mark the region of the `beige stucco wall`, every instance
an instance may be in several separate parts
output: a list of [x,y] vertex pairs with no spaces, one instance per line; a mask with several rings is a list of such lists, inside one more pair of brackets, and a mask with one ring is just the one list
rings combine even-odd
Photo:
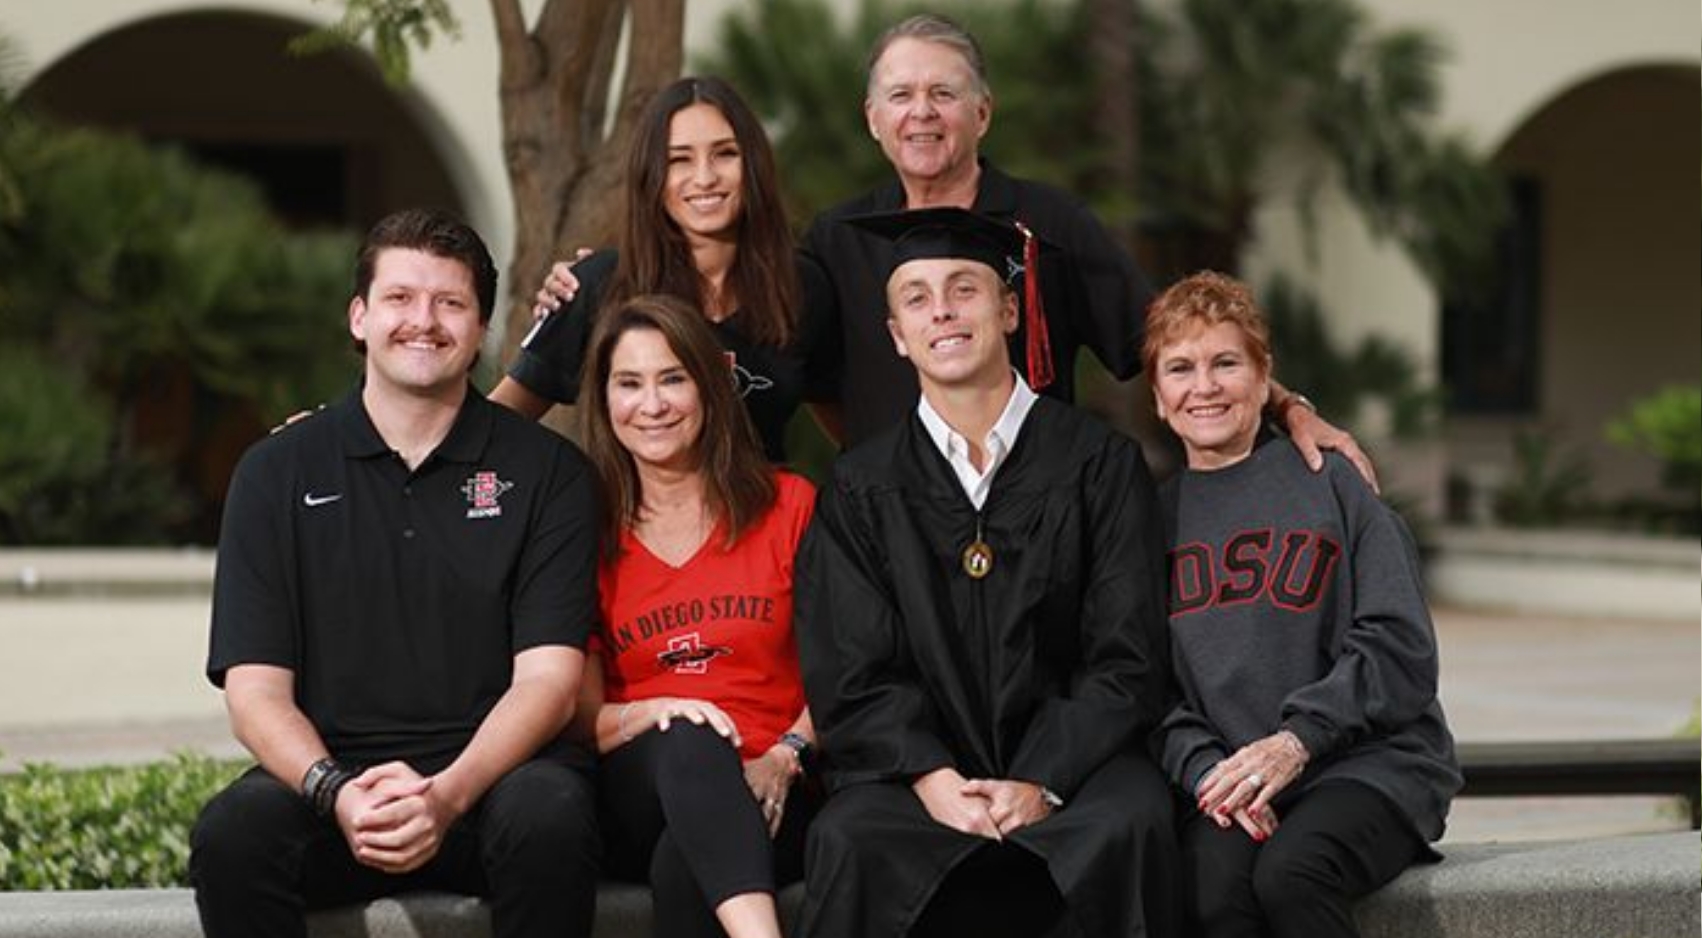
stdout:
[[[1702,12],[1689,0],[1638,0],[1612,8],[1591,0],[1433,0],[1419,5],[1406,0],[1361,0],[1379,24],[1420,26],[1440,34],[1450,51],[1443,73],[1441,126],[1457,130],[1490,152],[1498,150],[1518,126],[1555,97],[1585,79],[1631,65],[1697,62],[1702,41]],[[1373,243],[1356,217],[1339,197],[1325,196],[1318,234],[1317,262],[1309,262],[1293,211],[1272,205],[1260,220],[1259,239],[1248,270],[1295,269],[1311,271],[1310,279],[1342,319],[1347,336],[1372,331],[1401,340],[1430,363],[1435,359],[1437,304],[1433,294],[1396,247]],[[1673,128],[1675,133],[1694,133],[1694,118],[1690,126]]]
[[[1696,185],[1699,116],[1695,113],[1614,113],[1611,101],[1566,114],[1574,139],[1558,140],[1559,129],[1520,158],[1553,161],[1549,181],[1570,193],[1560,205],[1550,207],[1545,322],[1543,422],[1560,422],[1570,444],[1580,447],[1594,463],[1605,496],[1653,482],[1655,463],[1609,447],[1600,438],[1600,423],[1659,375],[1702,376],[1702,343],[1698,327],[1698,237],[1696,189],[1669,193],[1619,169],[1632,157],[1645,169],[1665,167]],[[1504,147],[1533,117],[1580,84],[1622,69],[1662,65],[1696,66],[1702,46],[1702,11],[1689,0],[1639,0],[1612,7],[1589,0],[1435,0],[1420,5],[1402,0],[1361,0],[1380,25],[1419,25],[1440,34],[1449,50],[1439,122],[1508,162]],[[1440,309],[1436,295],[1397,247],[1373,240],[1340,195],[1325,195],[1311,253],[1294,210],[1278,203],[1265,207],[1248,271],[1256,277],[1275,269],[1297,271],[1322,298],[1340,336],[1347,341],[1373,332],[1402,342],[1434,377],[1438,370]],[[1510,423],[1480,422],[1457,427],[1444,439],[1455,451],[1435,450],[1388,469],[1433,497],[1446,463],[1505,460]],[[1658,259],[1626,250],[1625,236],[1642,211],[1684,214],[1684,232],[1665,244],[1689,259],[1665,264],[1669,274],[1659,283],[1645,277]],[[1637,328],[1629,329],[1604,311],[1620,300],[1602,295],[1616,282],[1642,277],[1636,295],[1662,299],[1646,301]],[[1640,152],[1626,153],[1627,134],[1634,134]]]

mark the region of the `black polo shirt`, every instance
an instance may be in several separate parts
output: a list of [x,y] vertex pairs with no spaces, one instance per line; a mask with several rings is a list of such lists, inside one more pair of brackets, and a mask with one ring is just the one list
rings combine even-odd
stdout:
[[[974,211],[995,218],[1020,220],[1056,249],[1043,255],[1041,279],[1055,379],[1042,393],[1070,403],[1074,398],[1075,364],[1079,348],[1089,347],[1113,376],[1125,381],[1138,373],[1145,310],[1153,294],[1132,259],[1079,200],[1053,187],[1008,176],[983,159]],[[893,247],[887,239],[845,223],[847,217],[903,210],[906,198],[897,179],[821,214],[804,235],[804,249],[822,265],[832,282],[842,340],[840,390],[846,447],[902,422],[915,407],[920,390],[913,367],[896,353],[887,325],[886,281]],[[1009,339],[1013,364],[1021,371],[1025,363],[1025,329],[1019,328]]]
[[249,448],[234,472],[224,512],[216,570],[208,677],[220,687],[230,666],[256,662],[289,668],[296,674],[296,700],[337,758],[359,766],[403,758],[424,773],[439,771],[462,750],[511,682],[513,655],[546,644],[583,648],[597,613],[597,522],[594,477],[587,460],[573,444],[470,391],[445,441],[414,471],[382,440],[363,407],[358,389],[320,415],[295,423]]

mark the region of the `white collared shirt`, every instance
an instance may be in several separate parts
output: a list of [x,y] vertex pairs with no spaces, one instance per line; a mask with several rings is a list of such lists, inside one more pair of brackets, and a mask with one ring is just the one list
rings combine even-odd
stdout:
[[983,442],[988,461],[984,472],[977,470],[970,458],[970,447],[966,438],[951,428],[929,403],[925,395],[919,397],[918,414],[929,436],[953,469],[970,501],[978,510],[984,506],[994,476],[1015,445],[1022,426],[1037,399],[1020,374],[1015,374],[1013,391],[1001,415],[989,431]]

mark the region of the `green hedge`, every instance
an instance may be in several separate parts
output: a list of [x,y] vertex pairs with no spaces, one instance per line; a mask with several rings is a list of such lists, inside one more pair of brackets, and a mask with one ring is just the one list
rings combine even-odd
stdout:
[[187,886],[188,833],[203,803],[244,769],[246,763],[183,753],[170,761],[131,767],[72,770],[33,764],[18,774],[0,776],[0,891]]

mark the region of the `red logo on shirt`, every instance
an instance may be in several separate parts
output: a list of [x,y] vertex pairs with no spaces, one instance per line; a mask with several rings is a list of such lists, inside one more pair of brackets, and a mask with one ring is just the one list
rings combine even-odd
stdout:
[[754,391],[762,391],[773,387],[773,380],[768,377],[753,373],[738,363],[736,352],[724,351],[724,357],[732,374],[735,390],[739,397],[744,398]]
[[678,673],[702,674],[707,672],[709,662],[718,656],[732,654],[731,649],[725,646],[703,645],[698,632],[669,639],[667,651],[658,654],[657,658],[663,668]]
[[495,471],[486,470],[477,472],[464,483],[461,490],[465,495],[469,504],[466,517],[470,519],[498,517],[502,514],[498,498],[514,486],[514,482],[501,480]]

